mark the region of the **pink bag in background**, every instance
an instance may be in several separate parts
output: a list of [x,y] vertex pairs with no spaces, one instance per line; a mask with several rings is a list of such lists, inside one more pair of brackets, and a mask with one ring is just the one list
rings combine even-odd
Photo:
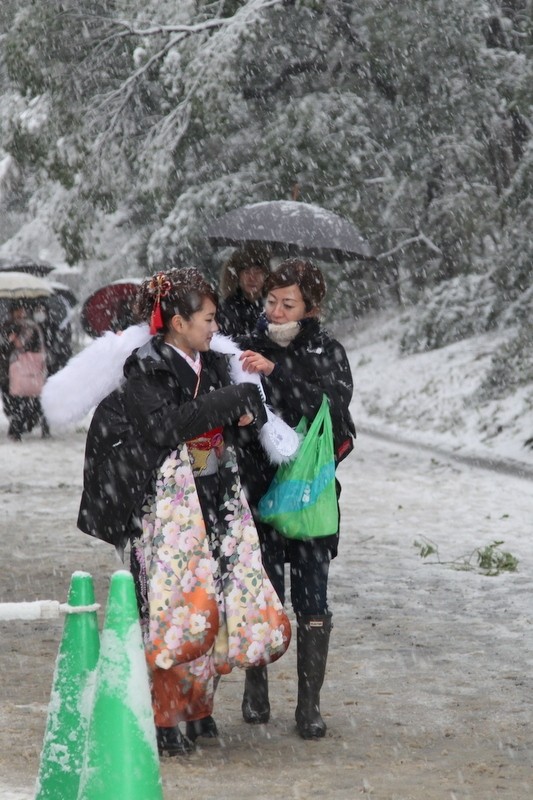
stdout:
[[47,377],[46,354],[44,350],[38,352],[24,351],[18,351],[13,355],[13,359],[9,366],[9,394],[13,396],[26,397],[36,397],[40,395]]

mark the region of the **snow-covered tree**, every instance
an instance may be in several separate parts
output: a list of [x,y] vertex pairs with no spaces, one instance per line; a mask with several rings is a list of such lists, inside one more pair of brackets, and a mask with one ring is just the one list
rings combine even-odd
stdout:
[[382,289],[390,284],[397,298],[414,302],[431,286],[448,281],[457,299],[462,274],[491,277],[476,284],[486,290],[491,325],[503,311],[511,287],[517,302],[531,274],[528,194],[532,73],[530,0],[503,2],[480,0],[365,0],[356,4],[348,0],[101,0],[86,5],[72,0],[22,0],[3,5],[3,117],[0,142],[11,169],[9,196],[36,215],[47,214],[69,261],[121,268],[133,262],[141,272],[164,264],[195,260],[212,270],[214,257],[204,235],[210,221],[228,209],[257,200],[290,197],[296,184],[300,199],[318,203],[351,219],[371,242],[378,258],[374,265],[352,263],[329,270],[337,299],[349,297],[346,288],[357,281],[357,308],[380,304],[390,295]]

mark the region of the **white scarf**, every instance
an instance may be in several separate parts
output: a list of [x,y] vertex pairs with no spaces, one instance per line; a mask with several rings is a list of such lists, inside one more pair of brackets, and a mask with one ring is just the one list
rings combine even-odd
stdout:
[[268,328],[268,335],[270,339],[280,346],[287,347],[299,333],[301,328],[298,321],[279,324],[269,323]]

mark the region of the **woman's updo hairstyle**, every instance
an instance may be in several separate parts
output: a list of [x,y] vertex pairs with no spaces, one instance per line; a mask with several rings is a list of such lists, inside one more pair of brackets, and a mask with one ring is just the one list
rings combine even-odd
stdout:
[[283,288],[294,285],[298,285],[305,303],[306,312],[319,307],[326,294],[326,284],[321,270],[310,261],[296,258],[289,258],[280,263],[278,267],[268,276],[265,282],[265,289],[267,293],[274,289]]
[[141,321],[149,322],[152,334],[161,330],[165,332],[169,329],[170,322],[173,316],[178,315],[189,321],[193,314],[200,310],[205,299],[209,299],[218,307],[218,298],[215,290],[205,279],[199,270],[195,268],[162,270],[144,281],[140,286],[136,302],[136,314]]

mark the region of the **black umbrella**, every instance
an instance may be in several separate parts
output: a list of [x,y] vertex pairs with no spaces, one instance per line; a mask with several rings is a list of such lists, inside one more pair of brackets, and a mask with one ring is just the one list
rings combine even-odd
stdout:
[[47,262],[40,261],[36,261],[30,258],[22,257],[15,257],[11,259],[3,257],[0,260],[0,272],[7,271],[12,271],[28,273],[40,277],[44,277],[55,269],[53,265]]
[[286,256],[296,255],[330,261],[341,261],[351,259],[372,259],[371,249],[354,225],[347,220],[332,212],[315,205],[301,202],[280,200],[249,204],[226,213],[212,224],[208,231],[208,239],[213,246],[241,246],[249,243],[268,246],[273,255]]

